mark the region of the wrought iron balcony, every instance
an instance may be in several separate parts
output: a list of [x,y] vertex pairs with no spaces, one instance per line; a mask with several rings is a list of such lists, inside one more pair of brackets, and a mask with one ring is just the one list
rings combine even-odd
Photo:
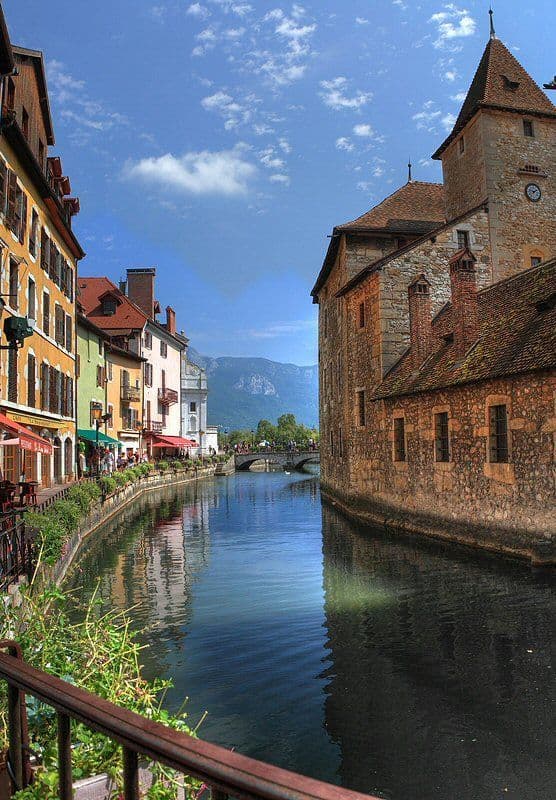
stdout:
[[158,399],[161,404],[169,406],[174,404],[178,402],[179,398],[178,392],[172,389],[163,387],[158,389]]
[[164,427],[164,422],[160,421],[147,420],[144,429],[144,433],[158,433],[162,432]]
[[121,387],[121,400],[128,402],[139,402],[141,399],[141,391],[140,387],[123,384]]

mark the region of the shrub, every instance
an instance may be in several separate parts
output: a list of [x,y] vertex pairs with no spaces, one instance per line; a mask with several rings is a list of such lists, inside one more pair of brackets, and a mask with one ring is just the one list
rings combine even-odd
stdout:
[[49,565],[55,564],[59,559],[62,553],[63,547],[67,540],[68,536],[67,531],[60,519],[56,519],[53,515],[47,513],[27,512],[25,519],[26,525],[37,530],[37,546],[41,553],[42,560]]
[[75,485],[69,489],[66,495],[67,499],[77,504],[81,510],[82,514],[84,515],[88,513],[93,499],[87,491],[86,492],[83,485]]
[[129,468],[125,469],[121,474],[124,476],[126,484],[130,484],[134,482],[135,478],[135,473],[133,472],[133,468]]
[[118,472],[114,473],[113,478],[118,488],[121,488],[125,486],[127,481],[126,482],[126,477],[123,472]]
[[174,460],[171,465],[172,467],[175,471],[182,470],[184,466],[184,464],[179,460]]
[[74,501],[67,499],[63,499],[55,502],[45,513],[60,521],[69,535],[73,534],[77,529],[82,513],[80,506]]
[[159,462],[158,460],[157,466],[160,472],[164,472],[169,468],[169,464],[168,462],[164,460],[160,460]]
[[80,488],[93,500],[99,499],[101,495],[101,490],[99,484],[95,481],[87,481],[81,484],[80,483]]
[[151,465],[148,463],[142,463],[136,467],[136,469],[140,474],[142,476],[146,476],[150,473],[151,469]]
[[109,495],[114,493],[117,487],[117,484],[115,478],[110,476],[105,476],[100,479],[100,484],[106,495]]

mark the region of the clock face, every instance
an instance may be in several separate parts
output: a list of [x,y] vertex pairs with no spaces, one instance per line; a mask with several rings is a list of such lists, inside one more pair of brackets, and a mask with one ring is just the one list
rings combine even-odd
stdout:
[[525,193],[528,199],[533,202],[538,202],[541,198],[542,195],[540,187],[534,183],[529,183],[525,189]]

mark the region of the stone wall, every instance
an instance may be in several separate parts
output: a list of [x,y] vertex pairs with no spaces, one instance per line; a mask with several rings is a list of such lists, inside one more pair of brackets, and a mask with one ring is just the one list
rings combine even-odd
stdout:
[[[482,382],[429,393],[374,402],[369,410],[369,420],[364,433],[365,447],[359,441],[350,453],[350,483],[347,488],[323,478],[324,492],[340,503],[345,510],[361,518],[410,531],[547,562],[554,562],[556,462],[556,376],[540,372],[515,377]],[[488,453],[488,406],[502,403],[508,405],[509,463],[490,463]],[[434,448],[434,414],[448,411],[450,438],[450,462],[436,462]],[[404,416],[407,460],[396,462],[393,457],[393,416]]]
[[[481,117],[479,112],[460,135],[450,143],[442,155],[443,180],[445,189],[446,211],[446,219],[451,220],[465,213],[470,209],[477,206],[487,198],[487,192],[484,145],[484,141]],[[460,153],[460,144],[462,137],[464,141],[464,150]]]

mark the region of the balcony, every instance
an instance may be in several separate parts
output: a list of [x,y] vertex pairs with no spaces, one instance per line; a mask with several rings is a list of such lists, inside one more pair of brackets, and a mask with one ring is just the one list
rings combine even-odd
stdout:
[[141,389],[138,387],[123,384],[121,387],[121,400],[128,402],[140,402],[141,398]]
[[147,420],[144,429],[143,434],[153,433],[161,433],[164,428],[164,422],[160,421]]
[[172,389],[164,387],[158,389],[158,398],[159,402],[163,405],[169,406],[177,403],[179,399],[178,392]]

